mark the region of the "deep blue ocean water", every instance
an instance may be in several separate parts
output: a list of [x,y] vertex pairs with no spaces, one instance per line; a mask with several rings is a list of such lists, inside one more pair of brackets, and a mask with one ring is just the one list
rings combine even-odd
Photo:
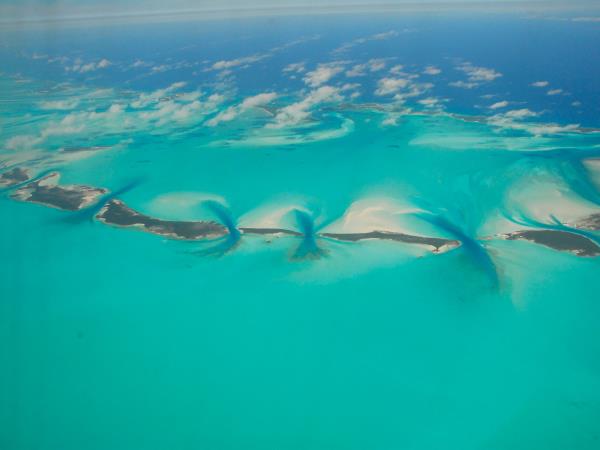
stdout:
[[[0,31],[0,159],[3,171],[22,166],[35,175],[58,170],[62,183],[106,187],[137,211],[168,220],[217,220],[231,226],[283,227],[307,234],[307,238],[242,236],[237,245],[177,241],[135,230],[105,226],[92,218],[97,209],[71,213],[11,199],[6,189],[0,199],[0,342],[0,448],[48,450],[165,449],[596,449],[600,447],[599,261],[527,242],[500,239],[500,235],[525,227],[554,229],[554,218],[566,227],[599,211],[600,158],[600,25],[565,17],[463,14],[397,14],[304,16],[158,22],[45,23],[5,27]],[[319,232],[365,232],[373,229],[460,240],[461,247],[436,255],[423,246],[376,240],[345,243],[317,236]],[[312,83],[309,78],[319,65],[336,73]],[[268,92],[277,96],[246,108],[244,100]],[[363,63],[360,77],[347,73]],[[303,62],[301,72],[288,67]]]

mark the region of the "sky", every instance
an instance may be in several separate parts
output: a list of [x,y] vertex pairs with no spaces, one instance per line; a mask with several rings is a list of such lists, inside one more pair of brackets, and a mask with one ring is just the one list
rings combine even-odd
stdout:
[[245,11],[252,10],[259,11],[273,9],[281,10],[290,9],[326,10],[328,8],[338,9],[345,6],[352,8],[380,5],[399,7],[430,8],[436,5],[446,8],[462,8],[469,7],[492,8],[496,7],[509,8],[519,4],[532,7],[553,9],[557,7],[582,8],[598,6],[598,2],[593,0],[529,0],[525,2],[521,0],[430,0],[422,2],[411,0],[260,0],[253,2],[246,0],[81,0],[0,0],[0,22],[87,17],[156,14],[187,11]]

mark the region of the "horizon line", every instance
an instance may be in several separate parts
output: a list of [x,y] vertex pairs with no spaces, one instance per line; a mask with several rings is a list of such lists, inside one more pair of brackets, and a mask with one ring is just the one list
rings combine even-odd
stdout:
[[227,8],[184,8],[168,10],[153,10],[149,11],[133,10],[111,13],[101,13],[97,14],[89,13],[56,15],[52,14],[27,17],[19,16],[0,19],[0,25],[20,25],[67,22],[72,23],[90,21],[124,20],[141,21],[152,19],[177,19],[180,15],[191,20],[190,15],[199,15],[193,19],[202,19],[207,20],[232,17],[250,17],[300,15],[313,15],[338,14],[390,12],[449,12],[471,10],[476,10],[490,12],[558,11],[578,11],[583,8],[600,11],[600,4],[592,5],[589,0],[581,0],[573,2],[562,0],[552,0],[548,1],[538,0],[506,0],[492,3],[478,0],[453,2],[446,0],[428,0],[427,2],[387,3],[372,4],[362,3],[333,4],[316,6],[310,5],[268,6],[261,6],[253,8],[242,6],[235,6]]

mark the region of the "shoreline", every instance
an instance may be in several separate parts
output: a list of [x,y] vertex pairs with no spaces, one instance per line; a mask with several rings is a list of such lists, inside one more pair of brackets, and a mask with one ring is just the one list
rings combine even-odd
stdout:
[[[103,202],[103,196],[108,193],[108,189],[76,184],[60,185],[60,173],[55,171],[33,178],[28,168],[15,167],[0,174],[0,185],[7,190],[14,190],[8,196],[17,201],[25,202],[71,212],[87,208],[95,204],[100,208],[95,218],[98,222],[111,226],[125,229],[129,228],[174,240],[189,241],[214,240],[233,234],[226,226],[213,220],[185,221],[165,220],[147,215],[132,208],[123,201],[115,198]],[[561,230],[539,229],[521,230],[480,239],[485,240],[496,238],[507,240],[523,240],[580,257],[593,257],[600,256],[600,246],[593,239],[577,233],[578,230],[600,231],[600,213],[595,213],[578,221],[574,226],[574,232]],[[441,254],[462,246],[462,242],[454,239],[421,236],[382,230],[370,230],[362,232],[341,233],[327,232],[315,234],[315,239],[327,239],[341,242],[356,243],[366,240],[379,240],[426,246],[432,254]],[[293,229],[243,226],[234,229],[242,235],[303,238],[304,234]]]

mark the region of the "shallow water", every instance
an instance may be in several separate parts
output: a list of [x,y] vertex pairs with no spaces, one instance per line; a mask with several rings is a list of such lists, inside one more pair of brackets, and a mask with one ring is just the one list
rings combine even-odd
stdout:
[[[566,108],[564,98],[537,97],[536,89],[523,87],[550,72],[518,55],[491,60],[477,44],[464,45],[469,35],[503,49],[498,33],[506,25],[550,43],[567,33],[574,42],[600,41],[598,28],[507,18],[463,18],[463,31],[453,36],[456,21],[438,18],[377,17],[367,25],[342,16],[331,25],[322,18],[269,18],[278,33],[267,36],[261,19],[241,21],[248,41],[223,43],[225,31],[240,28],[240,22],[212,22],[200,31],[189,25],[158,24],[55,30],[52,43],[41,39],[42,30],[4,31],[8,67],[2,77],[1,161],[29,168],[34,176],[50,169],[61,172],[61,182],[105,187],[138,212],[169,220],[217,220],[232,232],[218,242],[179,242],[140,231],[110,227],[92,219],[101,204],[72,213],[1,197],[0,340],[8,345],[0,346],[0,446],[4,449],[76,450],[135,449],[396,449],[596,449],[600,444],[600,367],[598,258],[583,258],[525,241],[504,241],[496,235],[526,228],[575,230],[571,223],[598,212],[598,173],[588,161],[598,157],[599,134],[576,131],[535,133],[530,129],[555,121],[564,126],[574,114],[585,127],[598,126],[595,106],[586,103],[581,113]],[[288,63],[307,59],[307,67],[336,59],[330,52],[341,43],[377,32],[408,27],[438,30],[370,42],[343,57],[356,61],[393,56],[413,74],[425,64],[437,64],[445,70],[428,93],[408,101],[414,113],[400,113],[394,126],[382,124],[389,115],[376,107],[342,108],[340,99],[312,108],[309,122],[281,128],[270,127],[275,117],[256,107],[212,128],[206,121],[258,92],[273,91],[280,95],[272,107],[279,110],[307,96],[308,86],[279,74]],[[319,232],[361,232],[379,230],[461,240],[460,248],[434,255],[427,247],[388,241],[341,242],[320,237]],[[502,125],[467,121],[454,113],[496,114],[475,108],[487,92],[547,113],[531,120]],[[460,56],[504,72],[499,80],[459,92],[446,86],[457,74],[445,57],[450,49],[465,51]],[[201,70],[216,61],[247,55],[314,33],[322,38],[292,47],[248,68],[235,67],[231,79]],[[573,98],[598,97],[597,85],[575,70],[583,57],[574,53],[552,83],[568,85]],[[81,75],[32,57],[33,52],[93,61],[104,56],[114,63],[105,70]],[[152,75],[129,66],[138,58],[147,59],[152,49],[168,63],[187,62],[193,66]],[[361,77],[362,95],[354,104],[373,101],[388,108],[392,100],[375,96],[370,87],[388,71]],[[238,235],[237,227],[282,227],[305,235],[282,237]],[[191,94],[198,87],[203,93],[197,108],[191,100],[176,100],[180,108],[162,116],[156,113],[174,92]],[[449,98],[443,110],[427,111],[415,101],[429,95]],[[211,36],[219,49],[172,50]],[[76,100],[75,108],[45,110],[41,101]],[[109,146],[100,150],[65,152],[60,148]],[[188,82],[185,87],[152,95],[178,81]],[[215,92],[226,98],[221,103],[208,99]],[[341,89],[344,75],[328,83]],[[421,41],[420,50],[400,51]],[[169,46],[160,38],[173,31]],[[115,44],[127,35],[126,47]],[[591,60],[592,73],[600,58]]]

